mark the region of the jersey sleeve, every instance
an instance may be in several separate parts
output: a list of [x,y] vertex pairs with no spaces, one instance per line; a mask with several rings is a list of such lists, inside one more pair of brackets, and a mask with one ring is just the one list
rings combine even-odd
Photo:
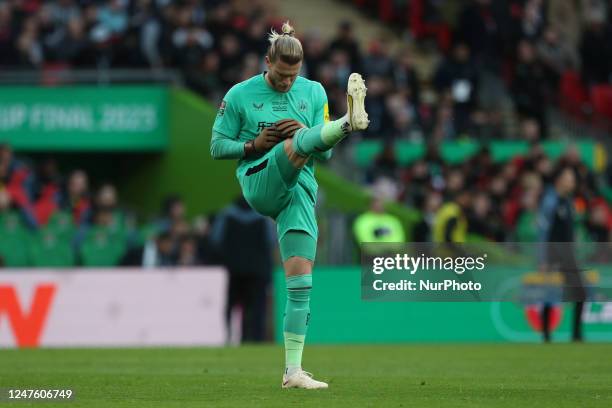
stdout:
[[[313,126],[326,123],[330,121],[329,112],[328,101],[326,93],[322,85],[319,82],[318,88],[315,94],[314,102],[315,110],[313,122]],[[330,149],[324,152],[317,152],[312,156],[317,159],[323,161],[329,160],[331,158],[333,149]]]
[[244,157],[244,142],[232,139],[225,135],[214,130],[213,129],[210,147],[210,152],[213,159],[238,159]]
[[218,159],[235,159],[242,158],[244,154],[244,144],[238,138],[242,125],[242,119],[240,113],[239,102],[236,93],[236,87],[230,89],[223,99],[219,107],[215,121],[213,126],[210,150],[213,158]]

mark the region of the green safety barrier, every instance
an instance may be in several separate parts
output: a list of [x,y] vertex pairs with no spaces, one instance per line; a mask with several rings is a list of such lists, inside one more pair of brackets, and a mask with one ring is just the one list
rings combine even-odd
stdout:
[[[467,139],[457,141],[445,142],[440,145],[440,157],[449,164],[460,164],[471,158],[480,150],[483,145],[476,141]],[[526,154],[529,149],[529,144],[525,141],[502,141],[492,141],[487,144],[494,162],[505,162],[515,157]],[[605,168],[606,158],[605,150],[598,143],[591,141],[582,141],[571,144],[576,146],[584,162],[593,170],[600,171]],[[396,141],[394,145],[395,154],[400,165],[406,166],[425,156],[426,150],[426,144],[406,141]],[[376,140],[365,140],[358,143],[354,149],[354,160],[359,167],[367,167],[373,163],[377,156],[383,149],[384,142]],[[569,147],[571,143],[556,141],[549,141],[541,143],[545,153],[554,160],[560,157]]]

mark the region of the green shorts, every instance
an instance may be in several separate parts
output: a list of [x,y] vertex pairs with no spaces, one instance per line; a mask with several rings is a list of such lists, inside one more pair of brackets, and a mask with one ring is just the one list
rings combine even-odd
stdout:
[[262,157],[244,167],[239,169],[237,175],[246,201],[260,214],[272,217],[276,221],[278,237],[280,242],[288,231],[303,231],[312,237],[316,242],[318,235],[315,213],[316,190],[308,186],[315,185],[314,178],[311,174],[294,167],[284,151],[283,143],[279,143]]

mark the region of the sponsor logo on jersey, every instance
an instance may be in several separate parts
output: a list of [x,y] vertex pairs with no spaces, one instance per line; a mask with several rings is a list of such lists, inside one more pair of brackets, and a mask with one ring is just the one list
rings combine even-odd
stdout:
[[258,126],[257,131],[258,133],[262,131],[266,128],[268,128],[274,125],[274,122],[272,122],[260,121],[259,123],[258,121]]
[[254,109],[254,110],[258,111],[262,111],[264,104],[265,103],[256,104],[258,103],[253,102],[252,105]]
[[273,112],[287,112],[288,108],[288,101],[286,100],[279,100],[271,102],[273,106],[272,108]]

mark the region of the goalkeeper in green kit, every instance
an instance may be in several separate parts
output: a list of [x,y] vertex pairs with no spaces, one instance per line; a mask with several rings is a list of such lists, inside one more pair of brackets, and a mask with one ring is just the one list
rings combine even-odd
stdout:
[[269,37],[270,45],[266,57],[268,71],[233,86],[225,96],[221,104],[212,130],[211,153],[214,159],[238,159],[237,176],[245,198],[256,211],[276,220],[281,255],[286,276],[287,298],[284,321],[284,330],[286,365],[282,383],[283,388],[319,389],[329,387],[326,383],[313,379],[312,375],[302,370],[301,360],[310,312],[309,304],[318,232],[315,216],[315,203],[318,187],[314,177],[313,158],[324,160],[331,158],[331,148],[351,132],[367,128],[369,122],[364,106],[366,88],[362,77],[355,73],[350,75],[347,88],[347,114],[336,121],[330,121],[326,94],[321,84],[298,76],[303,61],[303,49],[291,26],[285,22],[280,33],[272,31]]

